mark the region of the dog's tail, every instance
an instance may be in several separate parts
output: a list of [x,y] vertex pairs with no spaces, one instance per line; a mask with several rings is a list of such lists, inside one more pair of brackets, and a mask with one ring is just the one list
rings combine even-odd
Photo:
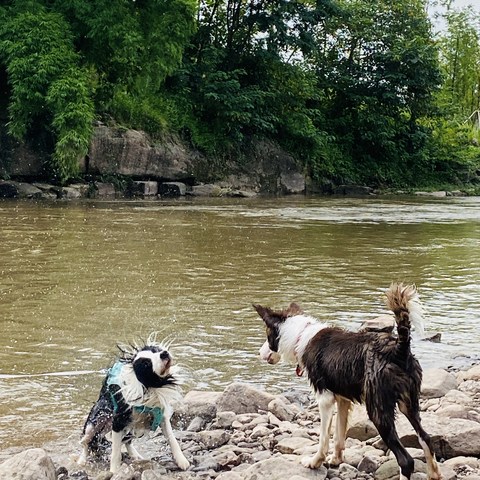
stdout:
[[386,293],[387,299],[387,305],[394,313],[397,326],[398,338],[400,343],[409,343],[411,326],[413,325],[418,333],[423,337],[424,331],[424,314],[422,305],[415,285],[405,285],[401,283],[392,283]]

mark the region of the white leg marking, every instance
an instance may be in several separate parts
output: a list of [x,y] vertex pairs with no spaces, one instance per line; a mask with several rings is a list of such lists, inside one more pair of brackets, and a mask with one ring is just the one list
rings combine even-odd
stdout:
[[427,465],[427,476],[429,480],[439,480],[442,478],[434,453],[430,451],[427,444],[418,436],[419,442],[425,454]]
[[85,429],[85,433],[79,443],[82,447],[82,452],[78,458],[77,463],[82,466],[86,464],[89,451],[89,447],[88,446],[89,442],[93,439],[95,432],[93,426],[89,424]]
[[167,439],[170,445],[174,459],[178,466],[182,470],[186,470],[191,465],[184,455],[179,445],[177,440],[174,435],[169,418],[165,417],[161,424],[161,428],[163,433]]
[[302,458],[301,463],[306,467],[314,469],[315,468],[319,468],[325,460],[328,452],[330,432],[331,424],[334,410],[335,400],[333,393],[329,392],[324,392],[320,394],[317,394],[317,398],[320,416],[321,426],[318,450],[316,454],[310,457],[306,457]]
[[116,432],[112,430],[111,435],[112,446],[110,466],[110,472],[114,473],[118,471],[121,466],[121,448],[122,444],[123,432]]
[[345,448],[345,441],[349,414],[352,402],[346,399],[339,397],[336,398],[337,406],[337,412],[336,425],[334,435],[334,454],[330,456],[326,459],[330,466],[337,466],[344,462],[343,456]]

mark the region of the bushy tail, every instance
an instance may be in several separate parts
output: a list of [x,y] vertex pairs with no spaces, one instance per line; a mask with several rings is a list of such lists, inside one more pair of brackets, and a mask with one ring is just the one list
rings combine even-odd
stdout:
[[394,313],[397,326],[398,337],[400,343],[408,343],[410,338],[410,331],[412,324],[418,333],[422,336],[424,335],[424,325],[423,308],[415,285],[405,285],[401,283],[393,283],[386,292],[387,300],[387,305]]

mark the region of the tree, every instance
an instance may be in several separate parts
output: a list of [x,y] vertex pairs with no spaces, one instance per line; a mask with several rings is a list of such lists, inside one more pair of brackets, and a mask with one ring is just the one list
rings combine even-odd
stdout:
[[0,60],[5,64],[11,91],[11,96],[8,108],[9,116],[9,133],[18,140],[33,134],[49,135],[53,137],[54,149],[51,164],[53,174],[62,182],[78,173],[78,159],[86,154],[90,140],[94,111],[88,72],[79,65],[79,58],[73,48],[72,38],[68,26],[59,14],[49,12],[36,2],[16,1],[12,7],[6,10],[8,14],[0,29]]

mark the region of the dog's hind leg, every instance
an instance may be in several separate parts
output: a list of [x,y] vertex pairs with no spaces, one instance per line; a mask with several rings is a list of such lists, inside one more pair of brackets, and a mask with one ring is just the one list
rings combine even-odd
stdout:
[[173,432],[169,418],[165,416],[160,425],[163,433],[166,438],[171,448],[173,457],[174,457],[176,463],[181,470],[185,470],[191,465],[184,455]]
[[399,402],[399,409],[407,418],[417,434],[419,442],[425,454],[427,465],[427,474],[428,480],[441,480],[442,476],[439,469],[435,456],[430,437],[421,425],[420,415],[418,409],[408,407],[404,402]]
[[82,438],[79,443],[82,447],[82,452],[77,461],[78,464],[82,466],[86,464],[89,451],[89,445],[95,435],[95,430],[94,425],[88,423],[85,427],[84,434]]
[[386,414],[379,422],[377,418],[371,416],[369,411],[369,415],[377,429],[381,437],[389,449],[392,451],[396,458],[400,468],[400,480],[409,480],[414,470],[414,460],[408,453],[405,448],[401,443],[394,425],[394,412]]
[[321,422],[320,427],[321,428],[320,433],[318,450],[316,454],[310,457],[306,457],[302,458],[301,463],[306,467],[314,469],[320,467],[326,459],[328,451],[332,418],[334,412],[335,398],[332,392],[324,391],[317,394],[317,399]]
[[336,396],[337,409],[337,413],[334,437],[334,453],[327,458],[327,463],[331,466],[339,466],[343,461],[343,455],[345,448],[345,441],[349,414],[352,403],[350,400]]

